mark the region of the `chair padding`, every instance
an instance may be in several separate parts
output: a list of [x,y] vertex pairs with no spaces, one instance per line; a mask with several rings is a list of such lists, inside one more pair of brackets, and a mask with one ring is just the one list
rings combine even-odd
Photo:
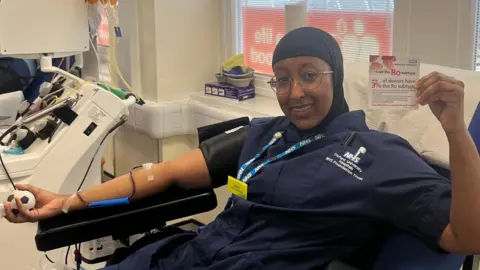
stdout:
[[211,190],[186,190],[175,187],[173,187],[165,192],[126,205],[104,208],[99,208],[89,209],[62,215],[39,222],[38,229],[35,239],[38,250],[43,252],[91,240],[113,235],[118,237],[131,235],[148,231],[155,228],[163,227],[166,221],[184,217],[208,211],[214,209],[217,205],[216,194]]

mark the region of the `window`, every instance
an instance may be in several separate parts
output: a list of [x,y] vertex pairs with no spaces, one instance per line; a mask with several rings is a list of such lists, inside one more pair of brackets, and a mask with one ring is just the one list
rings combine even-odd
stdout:
[[[368,58],[370,54],[390,55],[392,50],[393,15],[394,5],[394,0],[309,0],[307,5],[308,11],[308,25],[320,28],[327,31],[335,37],[341,46],[345,61],[355,61]],[[272,74],[271,65],[272,55],[276,44],[284,35],[285,24],[284,7],[286,3],[299,1],[277,0],[235,0],[236,36],[236,53],[244,53],[246,63],[260,73],[267,74]]]

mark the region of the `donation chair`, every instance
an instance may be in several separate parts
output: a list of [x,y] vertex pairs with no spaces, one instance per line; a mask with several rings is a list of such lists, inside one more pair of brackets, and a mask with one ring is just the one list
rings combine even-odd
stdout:
[[[39,222],[38,227],[38,232],[35,239],[38,250],[44,252],[104,237],[112,236],[118,240],[136,234],[143,233],[166,226],[164,222],[214,209],[218,204],[213,190],[186,190],[173,187],[163,193],[126,205],[104,208],[89,209],[55,217]],[[373,253],[375,253],[370,262],[357,262],[353,259],[344,262],[334,261],[328,266],[326,270],[356,270],[360,269],[389,270],[459,270],[464,262],[464,256],[432,250],[413,236],[407,233],[395,230],[387,236]],[[249,118],[241,118],[205,127],[199,129],[199,141],[201,142],[216,135],[249,122]],[[449,177],[449,170],[433,167],[442,175]],[[360,253],[358,257],[364,260],[366,256]],[[129,224],[125,227],[117,224]]]

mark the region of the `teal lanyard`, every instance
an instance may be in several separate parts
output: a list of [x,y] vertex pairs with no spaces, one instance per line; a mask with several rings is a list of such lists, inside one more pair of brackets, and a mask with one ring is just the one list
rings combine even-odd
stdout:
[[[237,179],[245,183],[260,171],[264,167],[269,164],[279,160],[292,153],[316,141],[323,139],[325,136],[324,134],[320,134],[310,137],[295,144],[289,148],[285,151],[267,160],[259,165],[253,169],[246,175],[242,178],[243,173],[245,172],[246,168],[261,157],[266,151],[269,148],[279,140],[282,136],[284,132],[276,132],[270,142],[262,148],[260,152],[256,154],[253,158],[249,160],[241,166],[237,174]],[[232,203],[232,195],[227,202],[226,209],[230,207]]]

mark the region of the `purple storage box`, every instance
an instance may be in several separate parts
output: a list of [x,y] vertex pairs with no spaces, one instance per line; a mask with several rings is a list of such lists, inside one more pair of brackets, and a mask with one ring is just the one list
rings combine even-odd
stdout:
[[222,84],[215,82],[205,84],[205,94],[208,95],[221,97],[233,99],[240,101],[251,99],[255,97],[255,88],[253,84],[247,87],[237,87],[227,84]]

